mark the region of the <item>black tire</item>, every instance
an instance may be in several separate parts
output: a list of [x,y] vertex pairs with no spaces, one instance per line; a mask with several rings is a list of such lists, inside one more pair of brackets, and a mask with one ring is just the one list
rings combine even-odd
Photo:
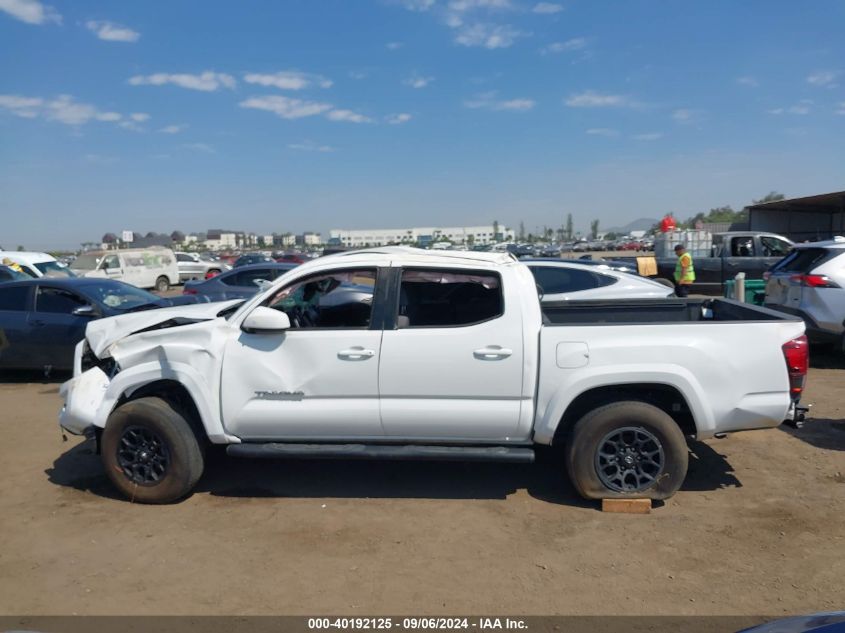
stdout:
[[[640,401],[620,401],[599,407],[587,413],[575,425],[565,449],[566,464],[570,480],[580,495],[588,499],[617,498],[645,498],[660,500],[670,498],[683,483],[688,468],[688,450],[684,436],[677,424],[668,414],[656,407]],[[631,469],[619,468],[614,465],[630,458],[633,463],[625,462]],[[635,445],[629,449],[618,447],[628,441]],[[624,458],[619,458],[619,453],[624,453]]]
[[655,277],[657,278],[653,278],[654,281],[663,285],[674,289],[675,285],[673,282],[669,280],[670,279]]
[[192,490],[202,474],[204,467],[203,449],[186,418],[159,397],[145,397],[123,404],[113,411],[109,417],[101,438],[101,453],[106,472],[113,483],[130,501],[151,504],[168,503],[182,498]]
[[159,292],[165,292],[170,288],[169,279],[165,276],[161,276],[156,279],[155,285],[155,290]]

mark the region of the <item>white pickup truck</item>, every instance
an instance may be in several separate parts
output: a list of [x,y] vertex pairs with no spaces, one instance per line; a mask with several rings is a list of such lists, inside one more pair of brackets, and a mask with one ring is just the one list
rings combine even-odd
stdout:
[[807,370],[808,354],[803,321],[784,314],[723,299],[661,299],[540,305],[536,283],[527,267],[506,253],[439,252],[393,247],[326,256],[293,269],[250,300],[169,308],[93,321],[76,350],[74,377],[62,386],[61,428],[97,438],[107,475],[126,496],[138,502],[165,503],[189,494],[203,472],[205,448],[222,443],[230,456],[259,458],[388,459],[533,461],[535,445],[563,444],[562,460],[577,491],[586,498],[627,497],[668,498],[681,486],[687,470],[687,437],[706,438],[722,433],[776,426],[796,410]]

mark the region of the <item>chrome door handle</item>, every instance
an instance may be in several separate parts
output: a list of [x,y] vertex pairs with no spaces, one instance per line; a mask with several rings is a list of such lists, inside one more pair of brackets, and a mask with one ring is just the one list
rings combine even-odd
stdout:
[[512,355],[513,351],[510,349],[497,346],[489,346],[472,351],[476,358],[483,360],[493,360],[506,358]]
[[352,360],[364,360],[375,356],[375,351],[371,349],[365,349],[362,347],[354,347],[337,352],[338,358]]

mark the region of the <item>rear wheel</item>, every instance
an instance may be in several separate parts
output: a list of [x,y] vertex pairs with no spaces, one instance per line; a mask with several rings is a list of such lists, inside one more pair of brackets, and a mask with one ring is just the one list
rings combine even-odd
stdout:
[[165,276],[161,276],[156,279],[155,285],[155,290],[159,292],[166,292],[169,288],[169,279]]
[[101,453],[106,472],[116,487],[131,501],[153,504],[167,503],[183,497],[191,491],[202,474],[204,466],[203,451],[190,425],[182,415],[161,398],[147,397],[132,401],[118,407],[109,417],[102,435]]
[[575,425],[566,447],[566,459],[569,476],[578,493],[588,499],[617,498],[648,498],[657,500],[669,498],[677,491],[685,478],[688,464],[688,451],[683,433],[673,419],[661,409],[640,401],[623,401],[602,406],[587,413]]

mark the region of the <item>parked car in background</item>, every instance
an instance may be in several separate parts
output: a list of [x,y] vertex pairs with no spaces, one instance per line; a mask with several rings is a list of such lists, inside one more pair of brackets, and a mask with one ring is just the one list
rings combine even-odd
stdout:
[[796,244],[793,251],[774,265],[766,275],[767,279],[764,306],[801,317],[806,323],[809,340],[820,343],[834,343],[845,354],[845,237],[838,237],[830,241]]
[[522,262],[527,265],[541,290],[541,299],[542,303],[576,300],[600,300],[646,298],[664,298],[673,295],[674,289],[652,280],[607,268],[601,268],[585,262],[550,259],[523,259]]
[[597,267],[598,268],[613,270],[630,274],[635,275],[639,274],[635,263],[619,260],[609,260],[601,258],[596,259],[591,255],[584,255],[575,260],[579,263]]
[[143,248],[102,251],[90,251],[82,254],[73,263],[71,268],[78,276],[88,278],[103,278],[123,281],[139,288],[153,288],[160,292],[166,291],[170,286],[179,284],[179,272],[175,255],[171,249],[162,247]]
[[19,281],[32,279],[30,276],[11,267],[0,265],[0,283],[12,281]]
[[75,276],[68,267],[62,264],[49,254],[42,252],[10,251],[0,251],[0,261],[7,258],[18,265],[30,278],[51,277],[71,277]]
[[249,298],[259,291],[262,282],[271,282],[286,272],[296,267],[297,264],[271,262],[238,267],[206,280],[200,281],[189,281],[185,283],[183,294],[190,295],[200,295],[206,297],[211,301],[218,301]]
[[180,281],[184,281],[194,279],[204,279],[209,278],[228,270],[231,270],[232,266],[218,260],[205,259],[196,253],[175,252]]
[[279,263],[290,263],[301,264],[306,262],[308,258],[302,254],[292,253],[285,253],[274,256],[275,261]]
[[4,334],[4,345],[0,347],[0,369],[37,369],[46,371],[72,369],[73,349],[84,336],[86,327],[91,320],[145,310],[194,303],[205,300],[195,297],[162,298],[124,282],[102,279],[44,277],[0,284],[0,329]]
[[239,268],[239,267],[262,263],[275,262],[276,260],[269,256],[259,253],[250,253],[242,255],[235,260],[233,264],[233,268]]

